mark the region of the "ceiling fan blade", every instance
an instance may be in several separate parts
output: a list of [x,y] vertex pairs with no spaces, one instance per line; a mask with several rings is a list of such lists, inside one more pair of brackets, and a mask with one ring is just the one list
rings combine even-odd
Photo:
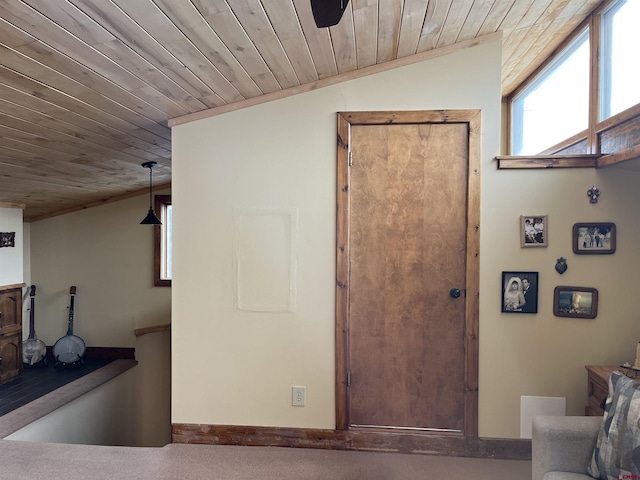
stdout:
[[310,0],[313,14],[315,22],[318,28],[330,27],[338,24],[348,4],[348,0]]

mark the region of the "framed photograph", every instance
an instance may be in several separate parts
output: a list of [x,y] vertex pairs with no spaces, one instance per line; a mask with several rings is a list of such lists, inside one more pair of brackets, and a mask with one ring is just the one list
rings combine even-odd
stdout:
[[0,232],[0,247],[15,247],[15,237],[16,233],[14,232]]
[[538,272],[502,272],[502,312],[507,313],[537,313],[538,307]]
[[520,222],[521,247],[527,248],[530,247],[547,247],[548,229],[548,220],[547,215],[521,215]]
[[573,244],[573,252],[576,254],[613,254],[616,249],[616,227],[614,223],[606,222],[600,222],[598,223],[577,223],[573,225],[573,232],[572,236]]
[[554,290],[553,312],[555,316],[565,317],[588,318],[595,318],[597,315],[598,299],[598,292],[595,288],[568,286],[557,286]]

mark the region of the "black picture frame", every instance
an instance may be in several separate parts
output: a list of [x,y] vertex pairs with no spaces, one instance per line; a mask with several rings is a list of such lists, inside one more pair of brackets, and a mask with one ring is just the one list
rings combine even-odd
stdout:
[[553,311],[554,315],[560,317],[586,318],[591,319],[597,317],[598,303],[598,290],[590,287],[570,286],[556,286],[554,290]]
[[577,223],[573,225],[572,234],[573,252],[576,254],[613,254],[616,249],[616,241],[617,233],[615,224],[610,222],[594,222],[590,223]]
[[[506,313],[533,314],[538,313],[538,293],[539,287],[538,272],[512,271],[502,271],[502,303],[501,312]],[[514,292],[513,285],[514,281],[516,284],[516,289]]]
[[16,232],[0,232],[0,247],[15,247],[15,238]]

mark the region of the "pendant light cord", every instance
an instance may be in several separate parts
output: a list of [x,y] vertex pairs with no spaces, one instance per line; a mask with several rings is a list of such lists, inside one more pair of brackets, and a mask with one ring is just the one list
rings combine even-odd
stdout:
[[152,200],[152,171],[153,165],[150,165],[148,166],[149,170],[150,179],[149,184],[149,194],[150,210],[152,210],[153,201]]

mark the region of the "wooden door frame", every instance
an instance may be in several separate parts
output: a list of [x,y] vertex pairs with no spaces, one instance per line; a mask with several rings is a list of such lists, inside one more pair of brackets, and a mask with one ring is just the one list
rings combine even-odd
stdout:
[[478,388],[479,278],[480,214],[481,110],[472,109],[466,110],[348,112],[338,112],[337,196],[336,287],[336,357],[335,362],[336,430],[349,430],[348,407],[348,355],[350,252],[350,176],[349,159],[351,125],[427,124],[464,123],[468,124],[467,224],[466,288],[465,305],[465,376],[463,436],[468,437],[478,437]]

